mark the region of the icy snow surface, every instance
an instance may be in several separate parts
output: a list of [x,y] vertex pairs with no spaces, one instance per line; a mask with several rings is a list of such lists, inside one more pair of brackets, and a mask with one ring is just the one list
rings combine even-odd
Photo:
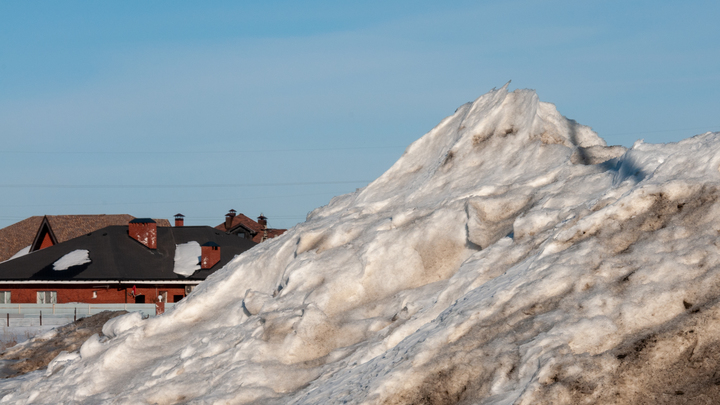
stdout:
[[174,265],[173,272],[187,277],[191,276],[195,271],[200,269],[199,258],[202,254],[201,247],[197,241],[191,241],[186,243],[176,245],[174,260]]
[[79,249],[71,252],[65,255],[53,264],[53,269],[56,271],[60,271],[69,269],[71,267],[89,263],[92,261],[89,257],[89,251],[84,249]]
[[411,146],[392,168],[365,188],[334,199],[284,235],[253,247],[207,279],[171,311],[154,319],[118,318],[107,328],[110,337],[93,337],[60,369],[0,382],[0,397],[4,403],[221,404],[411,404],[638,403],[639,399],[654,403],[679,399],[704,403],[718,393],[714,371],[720,354],[720,255],[717,248],[720,225],[720,135],[708,133],[674,144],[654,145],[638,142],[629,150],[608,146],[589,128],[562,117],[552,104],[540,102],[534,91],[502,88],[463,106]]

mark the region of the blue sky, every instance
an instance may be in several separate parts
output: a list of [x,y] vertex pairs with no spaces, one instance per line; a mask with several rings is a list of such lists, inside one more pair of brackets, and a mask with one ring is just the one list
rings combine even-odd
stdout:
[[245,2],[231,1],[64,1],[0,1],[0,228],[32,215],[126,213],[140,217],[168,218],[181,211],[190,225],[217,225],[230,207],[251,217],[264,213],[273,227],[288,227],[304,219],[307,212],[376,178],[398,159],[405,147],[463,104],[512,79],[511,88],[534,88],[542,100],[554,103],[562,114],[592,127],[611,144],[629,145],[642,137],[647,142],[672,142],[706,131],[720,131],[720,43],[717,32],[720,3],[712,1],[601,1],[505,1],[501,2],[359,1],[354,2],[294,1]]

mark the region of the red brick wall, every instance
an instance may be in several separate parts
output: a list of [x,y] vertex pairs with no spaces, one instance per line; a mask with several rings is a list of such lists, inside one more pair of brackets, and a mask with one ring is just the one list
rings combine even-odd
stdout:
[[[0,291],[11,291],[11,303],[37,303],[37,291],[57,291],[57,303],[65,303],[78,302],[91,304],[96,303],[135,303],[135,298],[131,295],[132,285],[104,285],[100,282],[95,285],[13,285],[0,285]],[[180,285],[157,286],[145,285],[136,285],[137,295],[145,295],[145,303],[154,303],[161,291],[166,291],[168,302],[175,302],[174,296],[178,295],[185,296],[184,286]],[[93,298],[93,291],[98,297]]]
[[211,268],[220,261],[220,248],[216,246],[201,246],[201,269],[209,269]]
[[53,242],[52,241],[49,233],[46,233],[39,249],[43,249],[47,247],[53,246]]
[[156,223],[129,223],[128,232],[129,232],[129,236],[151,249],[157,249],[157,234]]

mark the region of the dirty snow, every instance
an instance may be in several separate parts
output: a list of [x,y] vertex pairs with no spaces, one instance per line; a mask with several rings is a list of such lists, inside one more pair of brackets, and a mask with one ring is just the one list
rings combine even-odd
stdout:
[[173,272],[187,277],[191,276],[195,271],[201,268],[200,264],[201,249],[200,244],[196,241],[191,241],[186,243],[176,245],[174,260],[174,265]]
[[[5,362],[4,369],[0,371],[0,376],[4,378],[15,375],[19,375],[47,367],[47,374],[58,370],[60,365],[67,361],[78,357],[77,350],[88,337],[105,330],[104,324],[115,317],[127,313],[126,311],[104,311],[89,317],[86,317],[62,326],[51,329],[31,339],[25,341],[3,352],[0,356],[0,362]],[[133,314],[140,316],[138,312]]]
[[65,255],[53,264],[53,269],[56,271],[61,271],[69,269],[70,267],[77,266],[91,262],[91,259],[89,257],[89,251],[84,249],[79,249],[71,252]]
[[464,105],[410,147],[392,168],[365,188],[337,198],[308,215],[307,221],[235,258],[165,315],[143,321],[126,314],[108,326],[108,336],[89,338],[75,355],[63,359],[63,368],[0,382],[0,403],[52,403],[341,404],[438,404],[715,403],[720,397],[720,380],[714,371],[720,359],[720,134],[708,133],[673,144],[654,145],[638,142],[630,149],[608,146],[589,128],[561,116],[552,104],[541,102],[533,91],[500,88]]

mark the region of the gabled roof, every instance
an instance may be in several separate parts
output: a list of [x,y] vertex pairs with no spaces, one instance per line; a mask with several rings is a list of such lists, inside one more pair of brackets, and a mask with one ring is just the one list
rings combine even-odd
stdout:
[[271,228],[263,229],[262,225],[241,213],[237,213],[233,218],[230,229],[226,228],[225,223],[220,224],[214,228],[229,233],[236,233],[241,228],[249,232],[253,236],[252,240],[257,243],[261,243],[265,231],[267,231],[267,237],[272,238],[281,235],[287,231],[286,229],[277,229]]
[[31,245],[30,252],[32,252],[40,249],[43,242],[46,237],[49,237],[53,244],[59,243],[49,223],[49,220],[46,215],[42,220],[38,230],[32,244]]
[[262,226],[258,223],[250,218],[241,213],[237,213],[233,219],[231,225],[229,229],[226,228],[225,223],[222,223],[214,228],[227,232],[232,232],[238,228],[238,227],[242,227],[251,232],[253,235],[261,231],[262,231]]
[[[136,217],[127,214],[109,215],[51,215],[45,216],[59,244],[60,243],[110,225],[126,225]],[[43,220],[44,216],[33,216],[0,230],[0,262],[7,260],[23,248],[32,245]],[[157,227],[170,227],[170,222],[165,219],[156,219]]]
[[[157,249],[149,249],[128,236],[128,225],[124,226],[109,226],[70,240],[0,264],[0,284],[4,281],[74,282],[91,281],[140,281],[144,280],[163,281],[204,280],[208,275],[221,268],[237,255],[255,246],[254,242],[205,226],[175,227],[157,227]],[[173,272],[176,245],[193,241],[202,244],[213,243],[220,246],[221,261],[210,269],[198,270],[190,277],[185,277]],[[88,250],[91,262],[60,271],[53,270],[53,264],[67,254],[78,249]]]

